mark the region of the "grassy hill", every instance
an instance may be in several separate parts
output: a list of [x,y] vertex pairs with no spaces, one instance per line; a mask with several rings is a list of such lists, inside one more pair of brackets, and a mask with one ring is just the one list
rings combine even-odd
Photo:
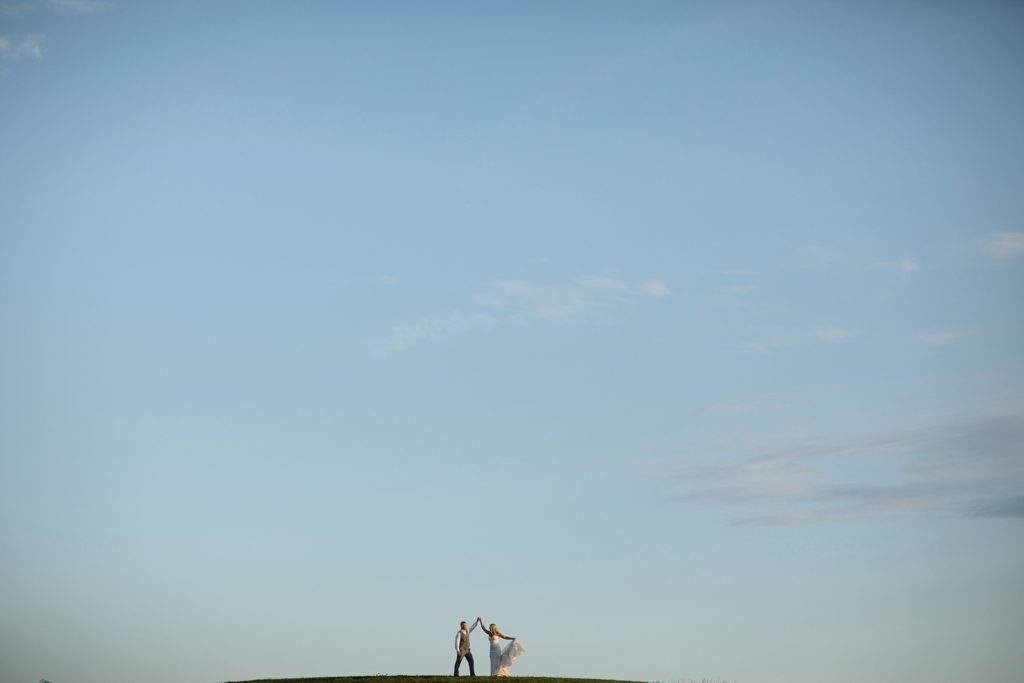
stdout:
[[[262,679],[247,681],[236,681],[227,683],[453,683],[453,676],[381,676],[318,677],[310,678]],[[623,681],[604,679],[559,678],[549,677],[522,677],[516,676],[511,679],[517,683],[642,683],[637,681]],[[464,674],[461,678],[465,679],[469,677]],[[487,676],[477,676],[481,678],[490,678]]]

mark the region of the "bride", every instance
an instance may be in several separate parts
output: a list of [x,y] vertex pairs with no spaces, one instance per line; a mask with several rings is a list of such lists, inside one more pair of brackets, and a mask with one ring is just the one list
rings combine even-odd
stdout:
[[[485,633],[489,636],[490,646],[490,652],[491,676],[510,676],[508,669],[525,649],[517,639],[503,634],[493,622],[489,629],[483,623],[482,618],[478,617],[478,621]],[[500,644],[500,638],[511,641],[503,650]]]

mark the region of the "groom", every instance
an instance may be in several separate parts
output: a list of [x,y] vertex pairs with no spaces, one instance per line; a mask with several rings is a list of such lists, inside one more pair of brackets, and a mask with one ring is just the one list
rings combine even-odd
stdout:
[[459,676],[459,671],[462,660],[465,658],[469,664],[470,676],[475,676],[474,661],[470,645],[470,632],[475,629],[480,620],[479,616],[472,626],[467,628],[467,622],[462,620],[455,642],[456,654],[456,658],[454,666],[454,676]]

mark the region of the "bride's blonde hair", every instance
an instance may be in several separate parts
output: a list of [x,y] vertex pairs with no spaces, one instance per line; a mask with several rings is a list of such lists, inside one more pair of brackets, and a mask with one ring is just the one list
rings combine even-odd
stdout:
[[491,623],[490,628],[491,632],[499,635],[503,635],[500,631],[496,625],[497,624]]

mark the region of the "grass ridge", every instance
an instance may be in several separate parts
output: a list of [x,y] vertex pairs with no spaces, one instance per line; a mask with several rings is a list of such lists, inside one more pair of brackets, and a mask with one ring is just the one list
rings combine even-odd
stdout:
[[[453,683],[454,676],[370,675],[366,676],[314,677],[269,679],[255,679],[243,681],[229,681],[225,683]],[[526,676],[513,676],[512,679],[517,683],[646,683],[641,681],[633,681],[617,679],[604,679]],[[491,678],[488,676],[478,676],[482,678]],[[460,678],[469,678],[467,675]]]

